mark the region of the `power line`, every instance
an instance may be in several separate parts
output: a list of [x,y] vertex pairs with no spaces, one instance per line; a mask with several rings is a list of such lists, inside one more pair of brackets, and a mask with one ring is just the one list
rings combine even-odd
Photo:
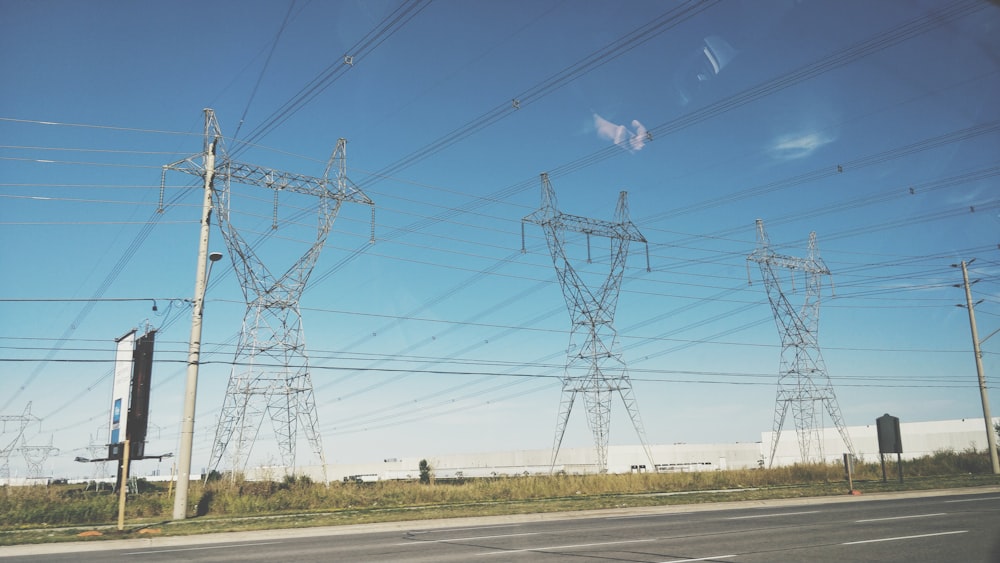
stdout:
[[[431,0],[404,0],[396,9],[384,18],[363,37],[349,48],[342,59],[329,65],[275,111],[249,133],[246,140],[239,143],[244,146],[256,142],[286,121],[350,70],[426,8]],[[231,152],[234,156],[239,153],[238,149]]]
[[248,98],[246,105],[240,118],[235,132],[233,136],[234,140],[238,139],[240,130],[245,121],[246,116],[259,89],[280,39],[283,33],[292,17],[293,10],[295,5],[295,0],[291,0],[281,24],[273,40],[261,70]]
[[[410,0],[398,9],[384,21],[374,30],[369,32],[361,43],[355,45],[356,52],[354,56],[363,57],[368,54],[424,8],[427,3],[423,0]],[[100,298],[121,273],[152,231],[161,215],[158,211],[154,213],[135,237],[105,279],[92,296]],[[329,82],[323,85],[324,79],[308,87],[307,97],[297,97],[290,104],[286,104],[275,116],[264,125],[255,129],[243,146],[255,141],[289,117],[292,112],[297,111],[317,94],[328,86]],[[170,131],[77,124],[71,123],[29,120],[0,117],[0,121],[89,128],[148,133],[175,133]],[[45,363],[38,365],[17,390],[9,395],[7,401],[0,405],[0,412],[8,407],[38,376],[44,368]],[[64,338],[70,336],[89,314],[95,304],[87,303],[63,334]],[[191,191],[191,186],[172,197],[167,205],[175,204]],[[179,133],[187,136],[192,133]]]
[[133,128],[107,125],[89,124],[36,120],[22,119],[6,117],[0,117],[0,121],[9,122],[51,126],[75,127],[128,132],[136,132],[154,134],[162,134],[187,136],[196,135],[200,137],[201,133],[198,133],[154,129]]
[[619,57],[714,6],[719,0],[688,0],[603,47],[527,89],[502,102],[475,118],[453,129],[444,135],[380,170],[373,181],[404,169],[472,135],[570,83],[597,68]]

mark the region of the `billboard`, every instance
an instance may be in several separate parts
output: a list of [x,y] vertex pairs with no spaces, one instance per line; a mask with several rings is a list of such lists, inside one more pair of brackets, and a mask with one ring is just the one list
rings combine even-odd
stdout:
[[135,331],[134,329],[117,340],[117,345],[114,368],[114,374],[112,394],[112,405],[109,429],[109,444],[114,445],[124,442],[128,425],[128,413],[132,372]]
[[130,440],[130,457],[134,459],[144,459],[144,450],[148,426],[150,391],[154,346],[155,331],[151,330],[137,339],[134,329],[117,340],[109,430],[108,459],[121,459],[124,441]]
[[136,340],[134,349],[130,403],[128,409],[126,438],[130,440],[131,449],[130,457],[137,459],[143,458],[148,425],[151,376],[154,346],[155,331],[150,331]]

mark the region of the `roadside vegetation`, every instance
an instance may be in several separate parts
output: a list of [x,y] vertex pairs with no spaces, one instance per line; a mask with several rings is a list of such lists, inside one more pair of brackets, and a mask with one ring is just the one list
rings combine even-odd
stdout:
[[[249,481],[239,478],[214,478],[205,483],[193,483],[189,491],[191,518],[179,523],[169,522],[174,502],[167,486],[139,481],[139,492],[128,496],[125,533],[116,530],[118,494],[83,484],[0,488],[0,545],[45,541],[79,540],[80,531],[101,530],[101,537],[134,537],[137,533],[180,534],[256,529],[347,524],[434,518],[512,514],[742,500],[837,495],[849,493],[842,464],[799,464],[787,467],[688,473],[518,476],[483,479],[434,480],[430,467],[420,480],[318,484],[307,478],[290,476],[278,481]],[[969,486],[1000,485],[1000,477],[993,476],[988,454],[969,450],[961,452],[945,451],[903,463],[904,482],[899,483],[896,462],[886,459],[886,482],[882,481],[882,468],[878,460],[862,460],[855,464],[854,488],[862,493]]]

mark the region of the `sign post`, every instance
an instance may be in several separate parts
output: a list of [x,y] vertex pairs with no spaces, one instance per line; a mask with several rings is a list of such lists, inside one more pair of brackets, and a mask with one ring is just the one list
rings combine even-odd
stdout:
[[853,484],[854,457],[849,453],[843,453],[843,461],[845,469],[846,477],[849,487],[849,493],[853,495],[860,494],[860,493],[854,489]]
[[108,452],[105,458],[99,459],[75,458],[81,462],[118,461],[117,483],[119,496],[118,530],[124,529],[124,516],[129,474],[130,462],[143,459],[161,459],[171,457],[171,453],[145,456],[145,445],[149,415],[150,389],[154,348],[155,330],[149,330],[138,339],[134,328],[117,340],[110,420]]
[[130,442],[127,438],[124,443],[124,448],[122,452],[122,459],[120,479],[121,485],[119,488],[119,497],[118,518],[117,529],[121,532],[124,528],[124,520],[126,501],[128,475],[129,467],[129,449]]

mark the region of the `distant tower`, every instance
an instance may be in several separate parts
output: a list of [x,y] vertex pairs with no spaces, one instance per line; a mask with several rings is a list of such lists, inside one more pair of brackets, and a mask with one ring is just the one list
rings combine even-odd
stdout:
[[[773,437],[768,465],[773,464],[784,420],[790,406],[798,438],[802,462],[822,461],[823,455],[819,431],[821,427],[820,408],[825,408],[851,454],[855,451],[843,421],[833,387],[823,360],[818,343],[818,326],[822,276],[831,274],[829,270],[818,254],[815,231],[809,234],[808,258],[796,258],[778,254],[771,250],[762,219],[756,221],[758,247],[746,260],[758,263],[782,343],[776,404],[773,422]],[[776,272],[777,268],[803,272],[805,276],[805,298],[800,309],[796,310],[782,290]]]
[[[99,426],[96,434],[91,435],[89,444],[87,449],[92,459],[100,459],[106,456],[108,451],[108,439],[103,439],[99,436],[106,433],[106,425]],[[106,461],[92,463],[93,469],[92,478],[95,480],[108,477],[108,470]]]
[[[655,469],[626,366],[621,355],[613,322],[630,242],[648,243],[629,218],[626,192],[620,192],[614,223],[566,214],[557,209],[556,197],[547,175],[542,173],[541,208],[522,219],[522,252],[524,251],[523,232],[525,222],[537,224],[543,229],[572,323],[566,368],[562,380],[562,394],[550,465],[555,465],[571,411],[578,394],[582,393],[596,447],[599,471],[606,473],[611,401],[615,392],[621,397],[651,465]],[[589,288],[572,265],[565,251],[565,235],[567,231],[586,234],[590,262],[590,236],[606,237],[611,240],[610,272],[599,288]],[[649,270],[647,245],[647,271]]]
[[10,474],[9,457],[22,439],[26,427],[33,421],[39,420],[30,413],[31,407],[30,401],[21,415],[0,415],[0,478],[10,478]]
[[[209,469],[217,469],[225,453],[230,452],[234,472],[244,470],[264,416],[270,417],[284,465],[294,472],[298,425],[302,425],[312,449],[322,463],[325,480],[325,461],[299,307],[299,301],[343,202],[361,203],[373,207],[373,203],[346,175],[346,141],[340,138],[329,160],[323,178],[312,177],[265,168],[232,160],[224,153],[216,158],[215,177],[222,180],[222,189],[213,188],[213,208],[246,299],[247,307],[229,381],[214,440]],[[278,228],[278,192],[301,194],[316,197],[318,221],[315,239],[304,253],[281,275],[273,274],[256,251],[257,246],[247,242],[230,220],[232,184],[262,187],[274,192],[274,229]],[[164,167],[201,177],[205,173],[200,153]],[[205,150],[222,136],[212,110],[207,110],[210,126],[206,129]]]
[[36,479],[44,477],[44,465],[50,455],[58,455],[59,449],[52,446],[53,437],[50,434],[50,440],[48,446],[32,446],[27,444],[26,440],[22,436],[22,445],[20,450],[27,464],[27,477]]

